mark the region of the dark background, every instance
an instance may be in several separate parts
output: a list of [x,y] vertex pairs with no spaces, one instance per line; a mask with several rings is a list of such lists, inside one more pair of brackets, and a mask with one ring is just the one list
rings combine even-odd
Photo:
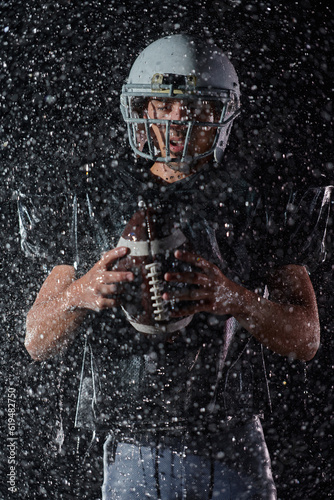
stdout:
[[[331,90],[333,78],[333,14],[325,2],[233,1],[159,1],[109,2],[83,1],[34,2],[29,0],[23,3],[15,1],[2,2],[0,16],[0,146],[1,150],[0,193],[1,274],[0,287],[1,346],[0,379],[2,394],[11,383],[17,389],[18,475],[16,498],[67,498],[64,485],[59,486],[59,475],[66,475],[51,458],[50,436],[54,436],[59,365],[32,363],[23,347],[25,313],[29,308],[40,285],[39,278],[20,252],[16,192],[20,183],[36,190],[52,189],[52,182],[63,185],[69,172],[84,172],[87,168],[102,173],[109,166],[111,156],[125,146],[124,129],[119,110],[119,91],[137,54],[151,41],[168,34],[188,32],[212,38],[230,57],[240,77],[243,111],[234,127],[227,157],[242,164],[246,175],[257,182],[272,183],[276,192],[285,181],[300,187],[333,183]],[[322,330],[322,345],[313,361],[306,364],[290,361],[269,353],[267,362],[273,396],[273,413],[267,416],[264,427],[272,458],[274,473],[280,499],[332,498],[333,412],[332,392],[333,378],[333,271],[330,263],[325,263],[312,277],[318,298]],[[7,451],[3,446],[0,467],[3,478],[7,473]],[[1,421],[7,421],[6,397],[0,408]],[[9,496],[5,480],[0,489],[4,499]],[[7,434],[4,426],[2,438],[5,444]],[[44,182],[45,177],[52,179],[49,184]]]

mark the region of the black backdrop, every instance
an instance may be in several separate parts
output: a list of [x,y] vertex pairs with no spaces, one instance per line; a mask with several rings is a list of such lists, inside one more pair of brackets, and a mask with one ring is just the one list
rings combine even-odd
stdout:
[[[241,81],[243,111],[235,126],[230,146],[231,158],[244,166],[244,174],[260,182],[272,182],[276,190],[285,182],[292,182],[301,187],[330,183],[333,179],[331,109],[333,17],[325,2],[300,1],[294,3],[279,1],[183,1],[173,4],[166,0],[123,2],[82,1],[28,2],[5,1],[1,3],[0,28],[0,100],[1,112],[0,135],[1,161],[0,177],[1,291],[1,339],[0,380],[5,396],[10,385],[17,390],[16,427],[18,440],[16,460],[18,470],[16,498],[63,498],[67,498],[58,485],[57,474],[62,474],[54,464],[48,465],[50,436],[53,432],[58,377],[51,377],[52,365],[32,363],[23,347],[24,317],[40,285],[20,251],[18,219],[16,209],[16,190],[19,182],[40,190],[45,176],[60,184],[73,172],[82,172],[88,168],[103,172],[108,167],[112,153],[124,147],[124,129],[119,110],[119,90],[138,51],[156,38],[173,33],[188,32],[207,36],[223,47],[234,63]],[[329,263],[320,268],[313,278],[319,301],[322,330],[322,345],[315,359],[306,364],[289,361],[268,353],[268,362],[275,408],[264,423],[280,499],[332,498],[331,470],[333,463],[331,450],[333,410],[331,398],[333,355],[332,337],[333,332],[332,269]],[[8,450],[3,446],[0,468],[4,478],[0,492],[7,499]],[[8,401],[6,396],[0,407],[4,417],[3,442],[7,442]]]

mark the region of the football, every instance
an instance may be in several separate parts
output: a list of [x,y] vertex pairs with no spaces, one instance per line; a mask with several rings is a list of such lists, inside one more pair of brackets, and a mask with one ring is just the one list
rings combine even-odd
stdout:
[[[130,283],[123,283],[120,290],[121,298],[121,307],[127,319],[136,330],[146,335],[154,335],[162,333],[169,335],[175,333],[188,325],[192,319],[192,315],[180,318],[171,318],[170,313],[173,305],[162,298],[162,293],[174,287],[169,283],[165,282],[163,277],[166,272],[181,272],[189,269],[181,262],[175,258],[174,253],[176,249],[191,250],[188,240],[180,228],[180,223],[166,215],[166,211],[150,208],[142,203],[138,211],[134,214],[126,225],[117,246],[127,246],[131,251],[124,257],[119,259],[112,269],[122,271],[131,271],[134,275],[134,281]],[[182,283],[175,286],[182,287]]]

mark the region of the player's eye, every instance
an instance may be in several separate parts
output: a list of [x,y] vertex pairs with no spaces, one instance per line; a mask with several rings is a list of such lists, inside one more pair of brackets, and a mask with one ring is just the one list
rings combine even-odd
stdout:
[[193,113],[197,115],[199,115],[204,112],[205,113],[209,112],[211,111],[211,107],[209,102],[198,99],[198,100],[191,101],[188,106],[189,110]]
[[157,111],[169,111],[167,110],[171,107],[170,106],[167,102],[163,101],[155,101],[155,107]]

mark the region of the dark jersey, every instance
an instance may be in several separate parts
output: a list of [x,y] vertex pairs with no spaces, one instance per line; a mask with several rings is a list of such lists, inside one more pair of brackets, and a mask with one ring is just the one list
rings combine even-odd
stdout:
[[[195,434],[219,433],[219,424],[231,416],[243,417],[259,413],[268,403],[262,346],[230,317],[204,313],[196,314],[189,326],[180,332],[172,342],[162,342],[157,338],[143,336],[130,325],[120,309],[97,313],[89,313],[81,327],[75,348],[82,345],[82,366],[76,417],[76,426],[111,429],[128,436],[160,430],[166,434],[184,429]],[[170,185],[156,179],[139,169],[127,166],[114,170],[103,182],[103,186],[94,183],[53,198],[50,194],[21,198],[20,206],[23,249],[26,253],[42,259],[46,268],[62,263],[74,265],[78,277],[88,271],[104,252],[116,246],[123,229],[141,201],[154,206],[161,205],[180,226],[196,253],[216,264],[227,277],[262,295],[266,293],[266,273],[273,263],[267,246],[272,239],[272,235],[268,239],[268,222],[270,218],[258,191],[242,180],[232,178],[214,166],[207,166],[195,175]],[[70,347],[68,356],[74,354]]]

